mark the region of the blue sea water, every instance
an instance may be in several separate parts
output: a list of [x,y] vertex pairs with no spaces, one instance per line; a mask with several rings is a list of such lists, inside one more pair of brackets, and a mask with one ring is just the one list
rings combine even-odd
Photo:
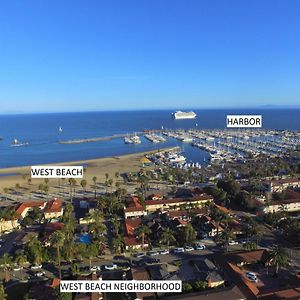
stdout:
[[[139,132],[145,129],[159,129],[163,128],[182,129],[196,128],[196,122],[199,129],[225,128],[226,114],[263,114],[263,128],[273,129],[300,130],[300,109],[282,109],[212,110],[194,110],[198,115],[196,120],[174,120],[171,116],[172,111],[165,110],[155,111],[92,112],[76,113],[68,113],[9,115],[0,115],[0,135],[3,139],[0,143],[0,168],[16,166],[31,165],[88,159],[125,154],[173,146],[183,146],[183,150],[189,161],[200,162],[207,158],[207,153],[173,139],[168,139],[166,143],[154,144],[142,137],[142,144],[136,145],[124,144],[123,139],[77,144],[59,144],[58,140],[89,138]],[[10,147],[13,138],[23,142],[28,141],[30,145],[21,147]],[[64,129],[61,134],[58,129],[60,125]]]

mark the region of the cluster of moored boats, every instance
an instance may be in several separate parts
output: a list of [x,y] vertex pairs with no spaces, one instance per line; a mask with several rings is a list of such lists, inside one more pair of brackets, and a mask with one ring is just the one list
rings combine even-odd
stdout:
[[220,161],[241,160],[250,156],[255,157],[262,154],[271,157],[280,157],[286,152],[291,149],[295,149],[296,145],[300,143],[300,136],[298,132],[267,130],[234,130],[184,130],[166,131],[162,133],[167,136],[181,141],[190,143],[193,146],[209,152],[211,161],[214,162]]
[[[158,143],[165,142],[166,140],[165,138],[159,135],[154,134],[150,133],[149,134],[145,134],[144,137],[150,141],[154,143]],[[140,144],[141,142],[141,140],[139,136],[135,134],[136,135],[131,136],[129,135],[125,136],[124,141],[127,144]]]
[[145,138],[154,143],[166,142],[165,141],[167,140],[163,137],[158,135],[152,134],[145,134]]
[[131,136],[127,136],[124,138],[124,142],[127,144],[140,144],[141,142],[141,140],[139,136],[138,135],[135,135]]

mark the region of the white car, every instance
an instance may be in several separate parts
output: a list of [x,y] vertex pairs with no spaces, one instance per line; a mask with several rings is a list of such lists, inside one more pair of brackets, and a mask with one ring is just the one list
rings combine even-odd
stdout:
[[153,256],[159,255],[159,252],[155,251],[150,251],[146,253],[148,254],[146,255]]
[[185,249],[181,247],[177,248],[175,248],[174,251],[174,253],[181,253],[185,252]]
[[207,247],[203,244],[199,244],[195,246],[194,249],[197,250],[203,250]]
[[234,240],[230,241],[229,240],[228,245],[236,245],[239,243],[236,241],[232,241]]
[[19,271],[23,268],[22,267],[17,265],[13,267],[13,271]]
[[45,272],[44,271],[41,271],[36,273],[35,274],[36,277],[41,277],[45,275]]
[[249,281],[256,282],[257,282],[257,277],[255,273],[250,272],[246,272],[246,277],[247,277]]
[[186,252],[189,252],[194,250],[194,248],[190,246],[187,246],[184,248]]
[[133,255],[135,256],[133,257],[140,258],[141,258],[145,256],[144,253],[137,253]]
[[167,249],[163,249],[158,252],[162,255],[164,255],[169,254],[169,250]]
[[33,265],[29,268],[32,270],[37,270],[42,268],[42,265]]
[[117,265],[112,263],[112,264],[105,265],[104,268],[107,270],[114,270],[118,268],[118,266]]

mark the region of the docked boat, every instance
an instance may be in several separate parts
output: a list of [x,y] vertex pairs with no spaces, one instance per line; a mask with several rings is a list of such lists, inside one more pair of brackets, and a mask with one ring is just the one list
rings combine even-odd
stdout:
[[131,138],[126,136],[124,139],[125,144],[132,144],[133,142]]
[[131,140],[134,142],[132,143],[139,144],[141,143],[140,137],[136,135],[132,137],[131,136]]
[[197,115],[196,113],[192,111],[188,112],[180,111],[175,111],[177,112],[173,113],[173,117],[176,119],[195,119]]

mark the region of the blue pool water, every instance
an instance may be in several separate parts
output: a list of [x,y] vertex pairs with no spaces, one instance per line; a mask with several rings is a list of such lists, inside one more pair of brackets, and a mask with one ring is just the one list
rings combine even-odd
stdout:
[[90,234],[82,234],[79,238],[79,240],[80,242],[85,244],[87,245],[91,244],[91,238]]

